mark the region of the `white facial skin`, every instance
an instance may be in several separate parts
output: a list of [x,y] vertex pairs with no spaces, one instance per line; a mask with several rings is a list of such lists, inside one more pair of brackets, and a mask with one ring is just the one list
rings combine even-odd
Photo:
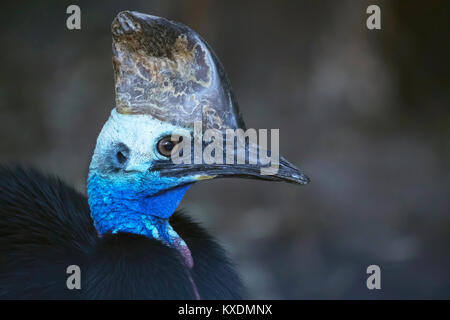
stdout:
[[109,118],[98,137],[96,146],[90,166],[90,171],[94,171],[101,172],[105,156],[110,150],[112,144],[121,143],[127,146],[130,152],[128,156],[128,160],[124,171],[146,171],[153,160],[161,160],[168,159],[157,151],[157,143],[162,137],[173,135],[190,136],[191,132],[187,129],[181,128],[159,120],[149,115],[126,115],[118,113],[114,108]]

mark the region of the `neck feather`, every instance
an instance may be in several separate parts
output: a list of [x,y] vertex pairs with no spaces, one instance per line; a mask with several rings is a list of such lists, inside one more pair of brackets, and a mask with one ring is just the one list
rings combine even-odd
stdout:
[[167,190],[162,190],[153,194],[148,194],[142,190],[137,190],[135,184],[116,183],[97,174],[90,174],[88,180],[88,187],[89,203],[94,224],[100,235],[110,232],[113,233],[124,232],[137,234],[158,240],[168,246],[175,248],[181,255],[185,263],[188,267],[192,268],[193,264],[193,260],[190,252],[185,242],[173,229],[170,225],[168,220],[175,210],[182,199],[185,193],[189,188],[191,184],[187,184]]
[[155,233],[164,231],[157,230],[174,212],[188,189],[191,185],[184,185],[166,190],[157,190],[153,189],[149,192],[142,190],[132,183],[114,181],[97,174],[90,174],[88,181],[88,186],[89,204],[91,209],[91,213],[95,226],[100,234],[111,232],[115,233],[120,232],[127,232],[144,235],[151,238],[156,238]]

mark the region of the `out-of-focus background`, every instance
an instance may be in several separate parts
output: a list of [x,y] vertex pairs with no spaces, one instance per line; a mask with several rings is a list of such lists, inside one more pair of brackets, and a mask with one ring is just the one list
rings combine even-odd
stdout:
[[[450,261],[449,142],[450,135],[449,88],[449,11],[448,1],[247,1],[129,1],[17,1],[2,4],[0,66],[0,162],[18,161],[58,175],[84,193],[88,166],[97,136],[114,103],[110,23],[120,10],[135,10],[182,22],[192,27],[212,45],[228,72],[248,127],[259,128],[280,128],[281,153],[305,170],[313,182],[303,188],[287,184],[227,179],[200,183],[191,189],[181,205],[220,239],[237,265],[252,298],[285,298],[289,299],[334,298],[450,298]],[[82,30],[69,32],[66,27],[66,7],[78,3],[82,13]],[[366,28],[366,7],[371,4],[380,5],[382,30],[372,31]],[[381,290],[368,290],[366,268],[373,263],[381,267]]]

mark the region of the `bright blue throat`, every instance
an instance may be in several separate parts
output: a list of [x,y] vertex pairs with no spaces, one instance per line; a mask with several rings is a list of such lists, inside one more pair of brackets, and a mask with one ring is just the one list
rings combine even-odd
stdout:
[[106,176],[91,172],[88,179],[88,191],[91,214],[96,228],[101,235],[110,232],[114,233],[125,232],[143,235],[160,240],[169,245],[174,247],[174,241],[179,241],[173,233],[176,234],[170,226],[168,220],[191,185],[186,183],[179,186],[180,181],[175,178],[160,178],[158,174],[147,175],[137,174],[131,176]]

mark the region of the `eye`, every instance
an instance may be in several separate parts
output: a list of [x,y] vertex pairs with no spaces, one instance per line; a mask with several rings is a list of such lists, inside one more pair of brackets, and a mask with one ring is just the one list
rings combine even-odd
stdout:
[[160,154],[166,157],[170,157],[174,149],[182,142],[183,138],[182,136],[178,136],[173,135],[164,137],[160,140],[157,145],[157,149]]

